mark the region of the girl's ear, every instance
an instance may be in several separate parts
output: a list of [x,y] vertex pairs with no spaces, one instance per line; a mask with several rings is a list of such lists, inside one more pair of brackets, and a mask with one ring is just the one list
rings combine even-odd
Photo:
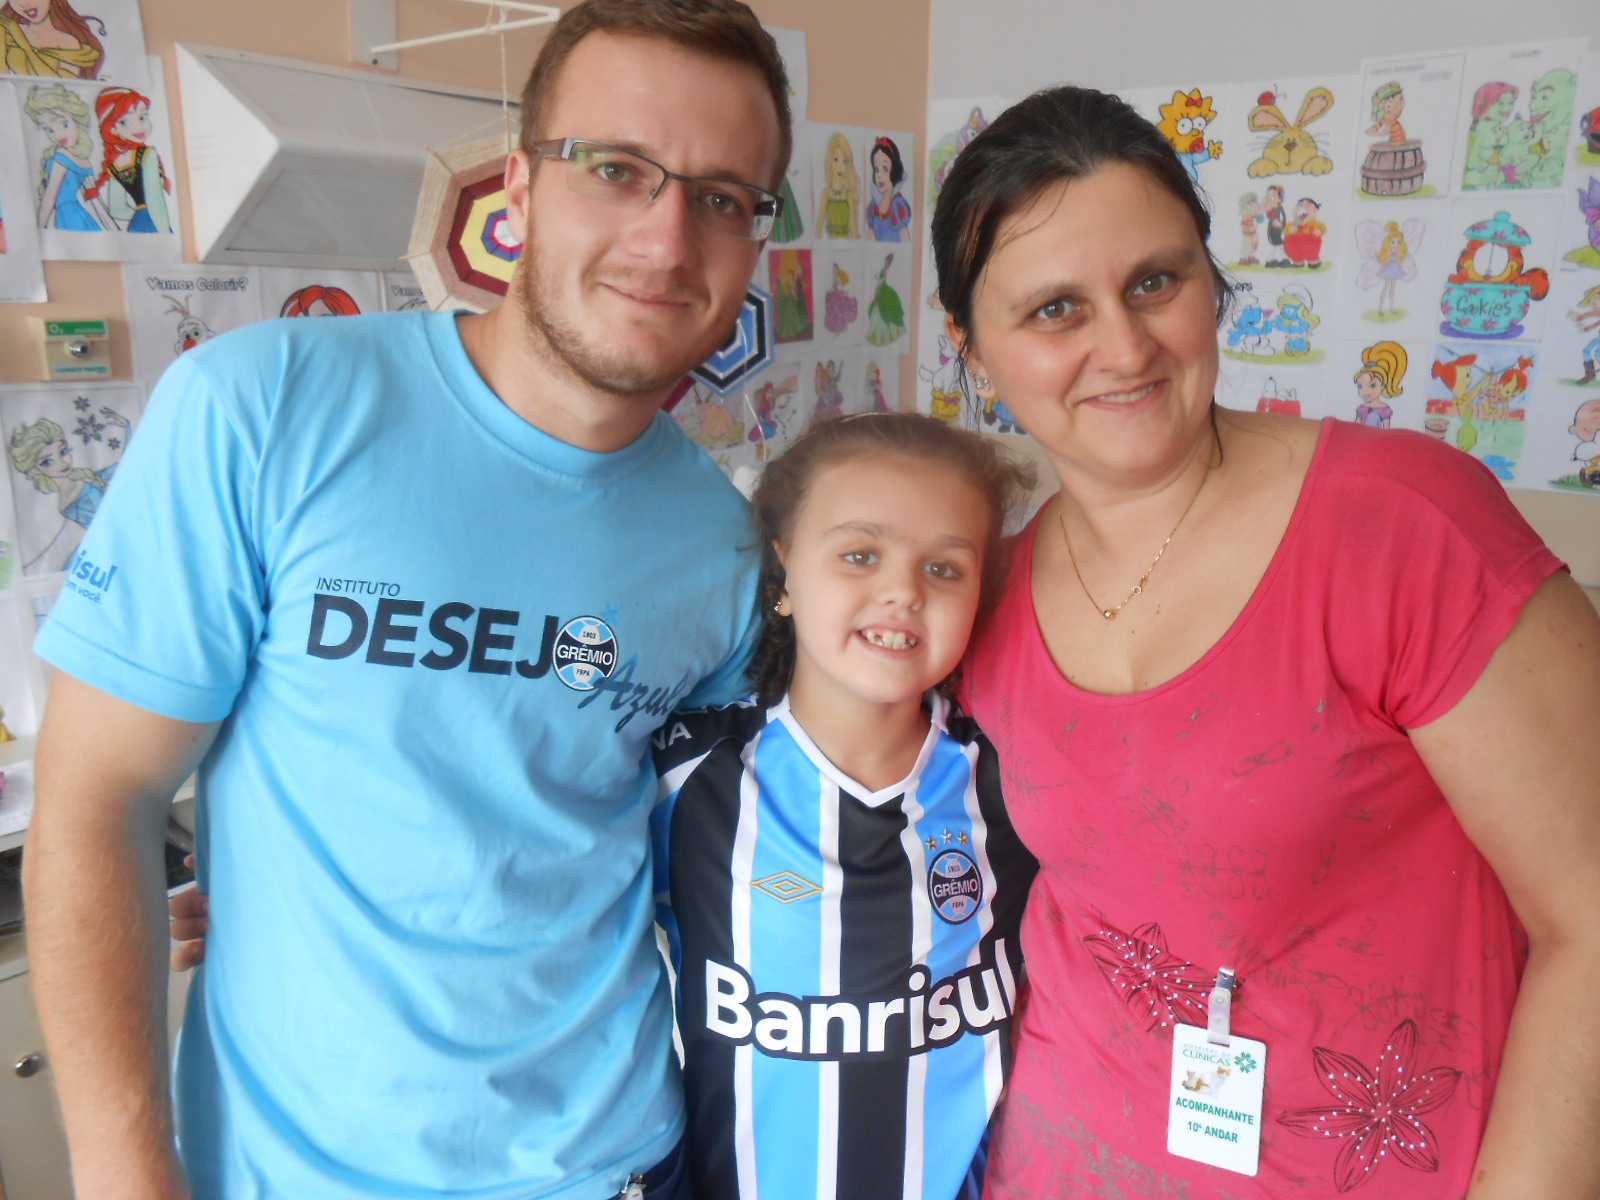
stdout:
[[[781,589],[779,599],[774,605],[774,612],[781,616],[790,616],[792,612],[787,587]],[[784,546],[775,539],[771,544],[774,553],[780,565],[784,568],[786,577],[786,552]]]

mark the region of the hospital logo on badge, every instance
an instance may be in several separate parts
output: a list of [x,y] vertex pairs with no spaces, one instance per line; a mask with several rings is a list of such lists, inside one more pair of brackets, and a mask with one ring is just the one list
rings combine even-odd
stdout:
[[929,871],[929,894],[935,909],[943,920],[952,924],[964,923],[980,909],[983,897],[983,884],[981,875],[974,860],[963,851],[951,849],[940,853],[934,860]]
[[592,691],[599,681],[609,677],[617,667],[619,652],[615,635],[606,622],[595,616],[583,616],[571,620],[562,627],[555,641],[553,652],[556,676],[567,686],[577,691]]

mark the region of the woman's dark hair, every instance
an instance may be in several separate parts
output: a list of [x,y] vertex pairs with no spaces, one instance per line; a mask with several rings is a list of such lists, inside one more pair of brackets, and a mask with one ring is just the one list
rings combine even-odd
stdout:
[[881,136],[876,138],[869,159],[869,169],[871,165],[871,156],[883,152],[889,160],[891,189],[903,182],[906,174],[901,154],[895,142],[891,138]]
[[995,441],[927,416],[908,413],[870,413],[830,420],[812,428],[766,468],[751,500],[762,558],[758,595],[763,622],[750,672],[761,704],[773,705],[789,690],[797,654],[793,621],[773,611],[784,593],[787,578],[776,548],[787,544],[813,481],[825,469],[854,459],[887,456],[947,465],[961,473],[984,498],[989,508],[980,584],[979,617],[991,610],[1005,583],[1009,559],[1002,531],[1008,514],[1019,507],[1034,484],[1033,470],[1017,461]]
[[[1055,183],[1087,177],[1105,165],[1120,163],[1140,168],[1186,206],[1204,246],[1212,223],[1205,202],[1162,132],[1117,96],[1082,87],[1062,86],[1037,92],[1004,111],[956,157],[937,200],[931,228],[940,302],[959,329],[971,332],[973,299],[1003,223]],[[1215,288],[1219,326],[1231,299],[1231,286],[1208,247],[1206,252]]]

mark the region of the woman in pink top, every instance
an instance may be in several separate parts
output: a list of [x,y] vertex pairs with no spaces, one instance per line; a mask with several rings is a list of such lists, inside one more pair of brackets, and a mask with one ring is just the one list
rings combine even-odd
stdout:
[[[1160,133],[1114,97],[1066,87],[1031,96],[1000,117],[957,160],[941,194],[932,233],[948,333],[980,398],[1000,397],[1050,457],[1061,487],[1022,536],[1008,595],[969,653],[963,699],[1001,750],[1008,807],[1041,865],[1022,932],[1031,986],[985,1194],[993,1198],[1162,1197],[1583,1198],[1600,1193],[1600,619],[1481,463],[1420,434],[1221,410],[1213,400],[1227,283],[1207,250],[1208,214]],[[1208,1000],[1224,967],[1237,974],[1224,1055],[1207,1039]]]

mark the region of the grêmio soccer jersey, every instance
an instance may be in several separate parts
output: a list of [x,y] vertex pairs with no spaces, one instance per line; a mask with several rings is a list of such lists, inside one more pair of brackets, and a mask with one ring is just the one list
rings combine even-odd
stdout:
[[783,701],[769,710],[746,704],[677,715],[655,735],[661,798],[653,816],[658,898],[678,977],[692,1169],[697,1195],[748,1200],[975,1200],[981,1187],[988,1122],[1010,1065],[1010,1028],[1021,977],[1017,930],[1036,864],[1012,831],[1001,804],[995,752],[973,723],[933,695],[929,736],[908,779],[874,793],[846,777],[821,754]]

